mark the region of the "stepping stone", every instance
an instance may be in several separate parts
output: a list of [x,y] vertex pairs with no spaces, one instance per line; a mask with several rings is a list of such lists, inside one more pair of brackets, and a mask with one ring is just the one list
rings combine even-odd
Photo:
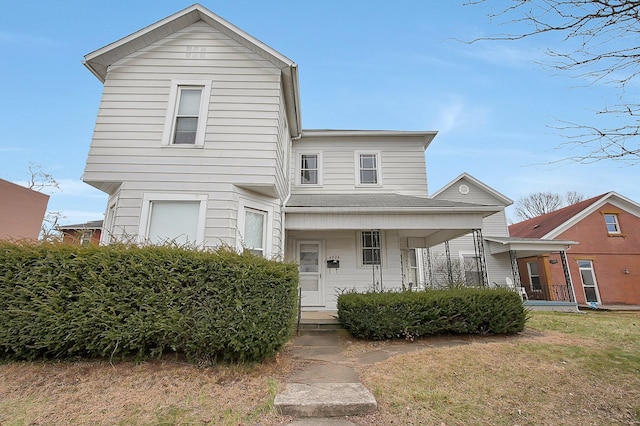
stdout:
[[334,417],[363,415],[376,411],[377,403],[372,394],[360,383],[317,383],[311,384],[289,383],[282,393],[278,393],[275,398],[274,405],[283,415],[303,417]]

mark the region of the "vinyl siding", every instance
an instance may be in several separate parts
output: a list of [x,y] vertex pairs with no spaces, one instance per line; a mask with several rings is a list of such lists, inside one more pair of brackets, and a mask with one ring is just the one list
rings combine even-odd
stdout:
[[[304,137],[294,143],[293,155],[291,160],[293,193],[303,194],[312,193],[344,193],[363,192],[379,192],[418,196],[427,196],[427,189],[426,170],[423,146],[423,139],[416,137]],[[356,186],[356,170],[354,156],[356,151],[380,151],[381,185],[377,186]],[[322,174],[323,186],[312,186],[296,185],[296,175],[300,173],[299,152],[322,152],[323,161]]]
[[[143,195],[149,193],[206,195],[208,199],[204,238],[209,245],[235,244],[237,235],[236,222],[239,209],[239,199],[245,192],[242,188],[263,190],[270,195],[251,194],[276,210],[273,215],[273,252],[281,253],[281,214],[278,206],[288,193],[288,175],[284,160],[290,147],[280,72],[275,66],[220,32],[200,21],[136,52],[111,65],[106,80],[84,175],[84,181],[111,192],[116,186],[108,183],[121,183],[114,225],[116,232],[135,235],[139,227]],[[172,80],[194,80],[211,81],[212,85],[206,118],[206,131],[203,146],[163,146],[162,141],[169,102]]]
[[[373,275],[371,267],[359,267],[359,257],[357,240],[359,231],[350,230],[348,231],[308,232],[294,231],[287,231],[287,252],[291,255],[287,260],[294,261],[295,245],[298,240],[320,240],[324,242],[324,254],[326,258],[333,256],[339,257],[340,267],[336,269],[327,269],[325,259],[321,259],[321,271],[324,282],[324,296],[325,306],[318,309],[336,310],[336,304],[337,296],[342,290],[353,289],[364,292],[372,288]],[[402,271],[398,231],[386,230],[383,237],[384,243],[383,252],[382,283],[384,289],[397,289],[402,287]]]

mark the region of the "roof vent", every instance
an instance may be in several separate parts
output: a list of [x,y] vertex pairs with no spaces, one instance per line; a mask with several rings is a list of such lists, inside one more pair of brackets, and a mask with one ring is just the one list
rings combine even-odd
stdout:
[[536,229],[540,227],[540,224],[537,224],[532,227],[535,229]]

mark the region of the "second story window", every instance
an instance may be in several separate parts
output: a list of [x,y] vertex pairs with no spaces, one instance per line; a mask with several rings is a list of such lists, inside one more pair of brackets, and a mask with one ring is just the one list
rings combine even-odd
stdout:
[[202,93],[202,88],[198,87],[179,87],[179,99],[172,144],[195,144],[199,118]]
[[167,146],[196,147],[202,147],[204,143],[207,122],[209,102],[211,94],[211,82],[202,80],[173,80],[171,87],[162,143]]
[[380,175],[379,153],[374,152],[372,153],[356,153],[356,165],[357,169],[356,174],[356,185],[380,185],[381,182]]
[[618,220],[618,215],[616,214],[604,214],[604,217],[608,233],[611,234],[618,234],[621,232]]
[[318,178],[318,154],[301,154],[301,166],[300,185],[316,185],[319,183]]

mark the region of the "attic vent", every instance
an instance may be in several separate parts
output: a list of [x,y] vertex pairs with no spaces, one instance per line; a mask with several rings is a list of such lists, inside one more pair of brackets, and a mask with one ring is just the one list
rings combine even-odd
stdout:
[[201,46],[189,45],[191,46],[186,46],[186,53],[185,57],[188,59],[204,59],[205,57],[206,51],[206,47],[205,46]]

